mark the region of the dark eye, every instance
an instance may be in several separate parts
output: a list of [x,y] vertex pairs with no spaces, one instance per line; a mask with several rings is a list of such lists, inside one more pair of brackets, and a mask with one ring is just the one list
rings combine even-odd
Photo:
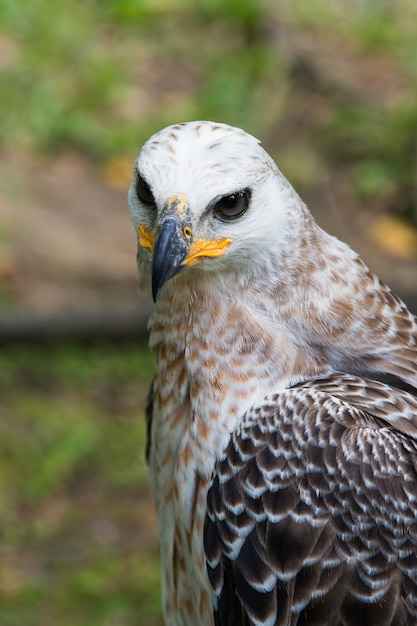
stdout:
[[225,220],[231,220],[239,217],[245,213],[249,205],[250,193],[248,190],[243,190],[223,197],[214,205],[213,210],[218,217]]
[[150,205],[154,205],[155,203],[154,197],[150,188],[147,182],[138,174],[136,185],[136,190],[139,200],[145,204]]

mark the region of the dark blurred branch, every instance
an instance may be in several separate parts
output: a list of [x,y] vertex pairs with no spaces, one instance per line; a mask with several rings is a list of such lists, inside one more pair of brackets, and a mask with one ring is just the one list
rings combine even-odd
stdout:
[[147,336],[147,322],[150,311],[149,307],[145,306],[141,308],[137,306],[111,307],[101,308],[96,310],[63,312],[42,316],[36,316],[28,314],[20,314],[8,317],[0,315],[0,345],[5,345],[13,343],[26,343],[33,344],[52,343],[62,341],[90,342],[101,340],[115,341],[146,340]]

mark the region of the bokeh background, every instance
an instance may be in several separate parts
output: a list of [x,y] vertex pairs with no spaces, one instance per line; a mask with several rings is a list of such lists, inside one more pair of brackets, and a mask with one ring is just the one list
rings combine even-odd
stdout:
[[0,0],[0,343],[0,624],[6,626],[161,626],[158,553],[153,506],[148,489],[144,454],[143,404],[153,367],[153,357],[146,348],[145,323],[150,303],[137,292],[135,257],[136,240],[126,209],[126,195],[136,153],[148,136],[167,124],[194,119],[210,119],[240,126],[258,137],[306,201],[322,226],[351,244],[364,258],[416,311],[417,297],[417,5],[414,0],[281,0],[100,0],[33,0],[29,3]]

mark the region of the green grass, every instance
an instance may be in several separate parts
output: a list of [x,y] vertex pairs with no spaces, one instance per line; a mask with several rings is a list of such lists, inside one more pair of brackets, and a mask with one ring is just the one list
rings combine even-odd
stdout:
[[144,460],[145,432],[143,413],[145,398],[153,367],[153,357],[145,347],[104,345],[87,348],[66,345],[44,350],[26,347],[4,350],[0,357],[0,524],[2,539],[0,554],[0,623],[6,626],[40,626],[46,624],[57,626],[134,626],[138,625],[155,626],[160,624],[159,560],[153,525],[153,507],[147,484],[147,472]]

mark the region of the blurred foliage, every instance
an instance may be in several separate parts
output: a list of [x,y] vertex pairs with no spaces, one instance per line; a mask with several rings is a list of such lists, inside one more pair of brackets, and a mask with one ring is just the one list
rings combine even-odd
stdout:
[[0,437],[0,530],[2,539],[0,553],[0,623],[6,626],[34,626],[48,624],[59,626],[131,626],[160,624],[159,562],[156,544],[148,540],[153,530],[153,507],[147,487],[147,472],[144,460],[145,428],[141,413],[153,367],[153,358],[146,348],[99,346],[84,348],[66,345],[42,350],[25,347],[3,350],[0,356],[0,392],[1,402]]
[[[62,0],[35,0],[25,7],[7,0],[0,0],[0,142],[4,145],[17,144],[47,151],[75,147],[101,159],[133,154],[150,134],[166,124],[191,119],[214,119],[241,126],[264,139],[267,149],[278,154],[280,163],[296,185],[311,184],[323,168],[342,166],[359,198],[375,207],[388,200],[399,215],[417,224],[417,40],[415,33],[417,6],[413,0],[360,0],[347,6],[343,0],[284,1],[276,4],[273,0],[199,0],[193,3],[183,0],[108,0],[82,3]],[[300,172],[296,162],[312,162],[304,153],[317,152],[312,171]],[[305,39],[314,43],[305,49]]]
[[[161,126],[184,119],[211,118],[242,126],[263,138],[271,152],[279,152],[285,170],[288,149],[288,173],[296,183],[307,184],[321,171],[315,166],[342,163],[358,196],[376,205],[392,195],[397,213],[416,223],[417,41],[414,31],[416,8],[412,0],[384,1],[361,0],[348,7],[341,0],[331,3],[323,0],[282,2],[247,0],[224,3],[217,0],[200,0],[192,4],[183,0],[129,0],[80,3],[57,0],[37,0],[23,10],[9,0],[0,1],[1,36],[0,40],[1,66],[0,141],[46,150],[76,147],[104,160],[120,154],[133,154],[146,137]],[[333,59],[354,50],[353,63],[375,65],[384,71],[383,63],[389,64],[389,73],[398,77],[402,87],[379,91],[369,97],[369,84],[364,84],[362,93],[327,75]],[[323,41],[329,42],[327,67],[315,68],[315,49],[300,58],[300,48],[293,44],[302,33],[316,37],[318,53]],[[303,151],[320,153],[311,172],[299,172],[294,146],[304,163]],[[296,70],[301,64],[313,65],[314,84]],[[316,113],[317,93],[322,100],[320,113]],[[310,97],[312,108],[301,105]]]

